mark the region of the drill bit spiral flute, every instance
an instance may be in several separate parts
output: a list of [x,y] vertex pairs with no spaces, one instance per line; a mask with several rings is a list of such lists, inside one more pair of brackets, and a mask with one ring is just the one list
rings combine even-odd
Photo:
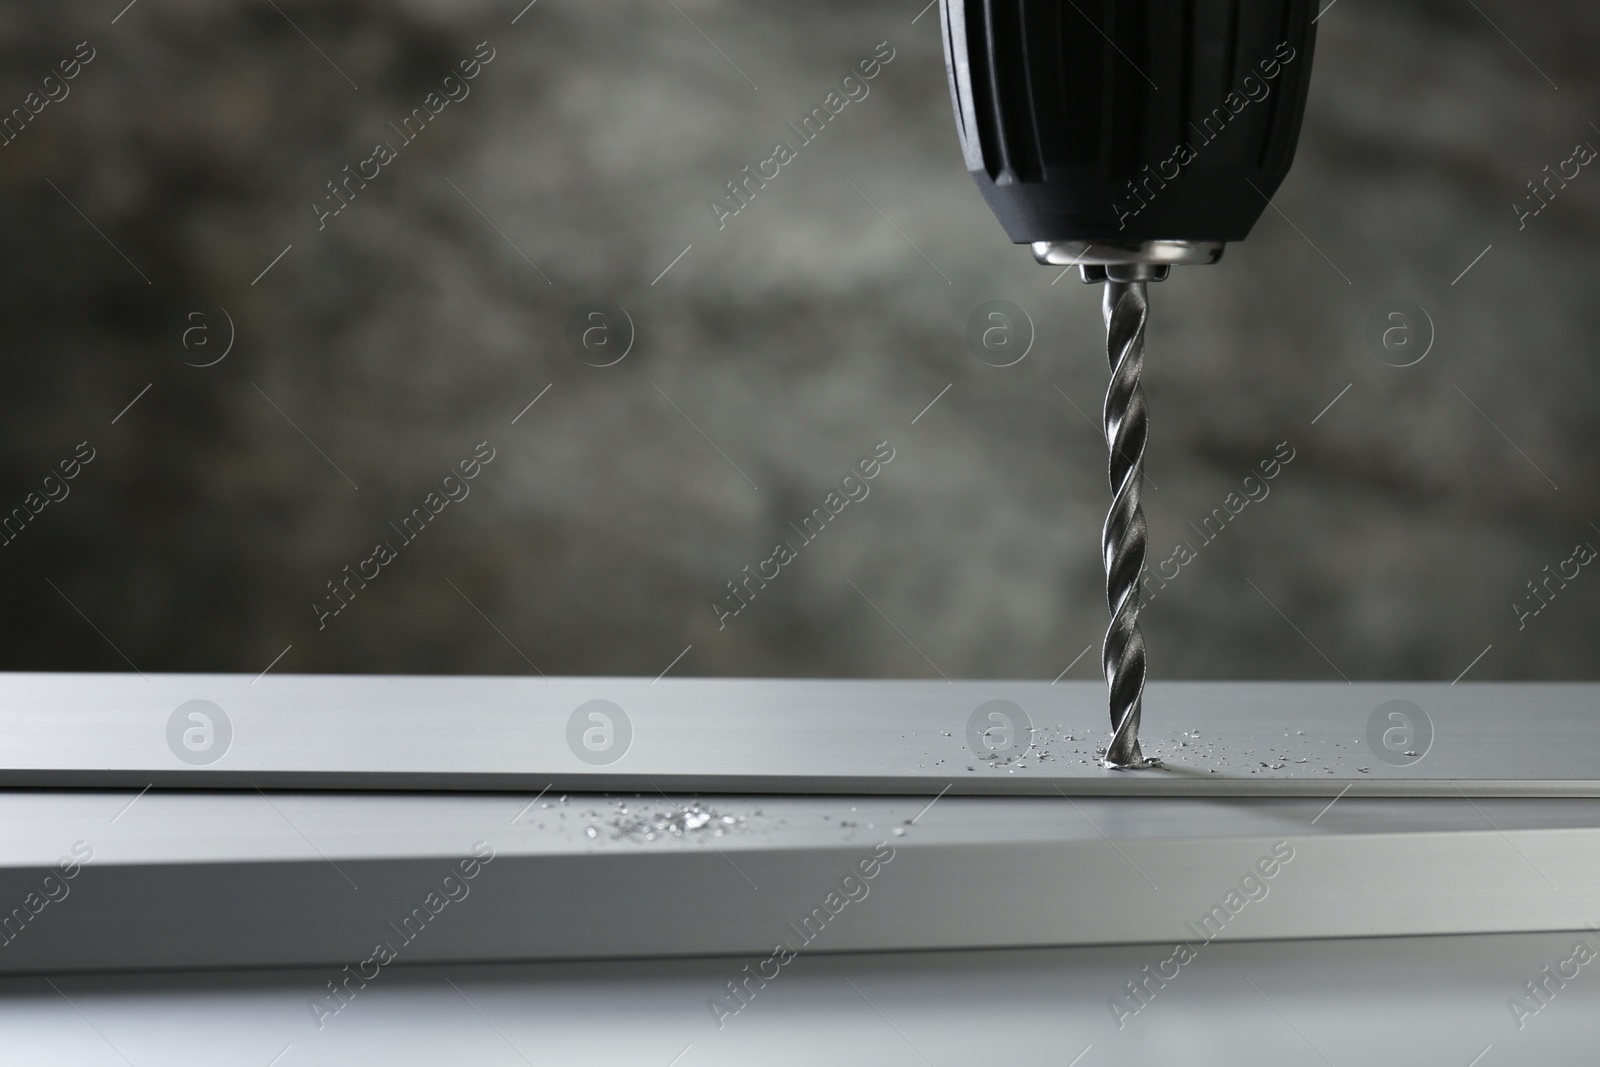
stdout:
[[1226,243],[1246,237],[1289,170],[1303,115],[1314,35],[1312,0],[940,0],[951,97],[967,168],[1012,241],[1029,245],[1039,263],[1079,269],[1084,283],[1103,283],[1110,381],[1103,414],[1112,502],[1101,536],[1110,622],[1102,652],[1112,731],[1104,757],[1106,767],[1131,770],[1157,764],[1142,755],[1139,739],[1147,656],[1138,621],[1147,532],[1140,501],[1148,425],[1141,379],[1148,312],[1148,285],[1165,279],[1172,265],[1217,263]]
[[1131,769],[1145,765],[1138,740],[1147,658],[1137,616],[1141,606],[1139,588],[1145,559],[1147,533],[1140,498],[1147,434],[1147,412],[1141,381],[1145,333],[1148,314],[1147,283],[1166,268],[1112,268],[1113,278],[1105,267],[1091,268],[1105,282],[1104,307],[1111,378],[1102,415],[1109,450],[1108,469],[1113,501],[1103,528],[1102,546],[1110,624],[1103,643],[1102,664],[1108,686],[1113,734],[1104,758],[1108,766]]

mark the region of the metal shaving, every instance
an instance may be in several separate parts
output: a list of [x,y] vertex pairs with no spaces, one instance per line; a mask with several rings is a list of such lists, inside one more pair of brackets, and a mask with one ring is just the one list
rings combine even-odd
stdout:
[[[690,838],[706,835],[717,837],[746,828],[747,820],[744,816],[724,814],[698,802],[672,806],[654,805],[631,808],[622,800],[614,803],[614,813],[603,822],[612,832],[610,836],[614,840],[626,839],[652,841],[662,838]],[[596,828],[592,826],[585,832],[591,837],[597,836]]]

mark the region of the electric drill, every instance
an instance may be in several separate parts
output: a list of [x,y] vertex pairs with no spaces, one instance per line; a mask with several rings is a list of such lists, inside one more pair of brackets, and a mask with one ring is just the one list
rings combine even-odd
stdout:
[[1040,264],[1079,268],[1084,283],[1104,282],[1103,305],[1111,379],[1103,411],[1113,501],[1101,535],[1110,623],[1101,652],[1113,731],[1102,762],[1112,768],[1147,768],[1138,739],[1147,658],[1138,622],[1147,530],[1140,502],[1148,424],[1141,379],[1149,283],[1164,280],[1172,265],[1217,263],[1227,242],[1245,239],[1291,166],[1305,105],[1317,16],[1312,0],[940,0],[949,82],[962,152],[979,190],[1013,242],[1029,245]]

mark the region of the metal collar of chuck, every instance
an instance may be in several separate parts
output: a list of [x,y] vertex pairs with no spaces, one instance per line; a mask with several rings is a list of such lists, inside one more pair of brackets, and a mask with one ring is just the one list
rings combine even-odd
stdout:
[[1129,242],[1038,241],[1032,243],[1031,248],[1039,264],[1060,266],[1078,266],[1084,283],[1107,281],[1160,281],[1166,279],[1170,266],[1213,264],[1220,261],[1225,243],[1212,241],[1169,241]]

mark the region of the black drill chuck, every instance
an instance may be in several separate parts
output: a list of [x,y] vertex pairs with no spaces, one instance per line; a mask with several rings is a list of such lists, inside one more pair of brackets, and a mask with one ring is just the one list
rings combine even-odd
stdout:
[[1212,243],[1244,239],[1289,170],[1305,107],[1315,27],[1314,0],[940,0],[950,86],[966,167],[1013,242],[1098,242],[1131,247],[1154,242]]

